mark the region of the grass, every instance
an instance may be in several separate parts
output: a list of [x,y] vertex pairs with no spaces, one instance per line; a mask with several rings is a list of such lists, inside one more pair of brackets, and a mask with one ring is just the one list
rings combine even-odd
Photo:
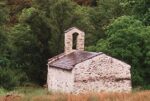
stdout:
[[0,88],[0,96],[5,95],[8,91],[2,88]]
[[98,93],[97,93],[78,94],[78,95],[73,94],[57,93],[48,92],[46,89],[42,88],[25,87],[24,87],[18,87],[20,88],[16,88],[14,91],[8,92],[3,89],[0,89],[0,93],[2,97],[0,97],[0,101],[6,101],[3,99],[6,99],[4,95],[9,93],[13,92],[14,96],[10,96],[7,100],[8,101],[150,101],[150,91],[135,91],[131,93],[104,93],[106,92]]

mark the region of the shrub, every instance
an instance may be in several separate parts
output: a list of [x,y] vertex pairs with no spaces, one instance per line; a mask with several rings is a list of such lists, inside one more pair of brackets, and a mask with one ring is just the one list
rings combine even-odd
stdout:
[[27,80],[25,75],[22,73],[23,74],[19,73],[17,72],[19,71],[14,71],[14,70],[6,68],[0,68],[0,87],[2,87],[2,88],[10,90],[19,85],[23,83],[23,81],[26,81]]
[[6,93],[7,92],[4,88],[0,88],[0,95],[2,95]]
[[142,88],[145,90],[150,90],[150,85],[146,85]]
[[121,16],[114,20],[106,29],[106,39],[101,39],[97,42],[96,46],[91,46],[86,49],[90,50],[94,50],[99,52],[103,52],[118,59],[122,60],[131,65],[132,83],[133,87],[142,86],[149,84],[150,84],[150,79],[149,81],[150,75],[150,68],[149,70],[150,62],[150,48],[149,46],[150,42],[149,37],[150,39],[150,27],[146,26],[143,25],[143,23],[132,16]]

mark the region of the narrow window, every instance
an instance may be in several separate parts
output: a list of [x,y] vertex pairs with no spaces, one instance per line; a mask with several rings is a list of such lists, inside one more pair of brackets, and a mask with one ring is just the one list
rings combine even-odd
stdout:
[[74,33],[73,36],[73,40],[72,49],[76,49],[77,47],[77,41],[78,33]]

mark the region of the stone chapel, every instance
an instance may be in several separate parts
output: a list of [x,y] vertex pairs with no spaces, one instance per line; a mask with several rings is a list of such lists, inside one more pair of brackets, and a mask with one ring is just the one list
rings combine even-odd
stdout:
[[84,51],[84,43],[85,33],[77,28],[73,27],[65,31],[65,42],[64,53],[58,55],[48,60],[48,71],[47,78],[48,90],[55,91],[59,91],[69,93],[78,93],[95,92],[99,92],[104,91],[109,92],[107,91],[114,92],[130,92],[132,88],[131,83],[131,77],[130,70],[131,66],[122,61],[119,60],[105,54],[106,53],[100,52],[92,52]]

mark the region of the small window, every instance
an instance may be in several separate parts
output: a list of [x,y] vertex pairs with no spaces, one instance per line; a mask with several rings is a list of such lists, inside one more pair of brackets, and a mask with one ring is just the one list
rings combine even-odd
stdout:
[[78,33],[74,33],[73,36],[73,40],[72,49],[77,49],[77,41]]

